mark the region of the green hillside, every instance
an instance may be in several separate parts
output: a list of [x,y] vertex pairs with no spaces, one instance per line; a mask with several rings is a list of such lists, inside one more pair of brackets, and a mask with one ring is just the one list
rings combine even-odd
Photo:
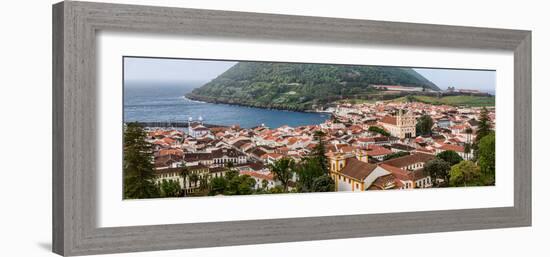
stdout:
[[351,65],[301,64],[281,63],[240,62],[213,80],[199,88],[194,90],[186,96],[191,99],[212,102],[235,104],[267,108],[273,108],[295,110],[309,110],[315,105],[324,105],[340,99],[356,98],[381,92],[367,86],[371,84],[398,85],[424,88],[439,91],[437,86],[410,68],[363,66]]

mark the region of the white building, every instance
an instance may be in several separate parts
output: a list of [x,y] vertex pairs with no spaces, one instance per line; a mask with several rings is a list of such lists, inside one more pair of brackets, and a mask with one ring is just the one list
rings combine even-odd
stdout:
[[399,110],[397,116],[390,116],[388,115],[383,117],[379,123],[393,136],[401,139],[408,138],[412,138],[416,136],[416,118],[409,112],[404,112],[403,110]]

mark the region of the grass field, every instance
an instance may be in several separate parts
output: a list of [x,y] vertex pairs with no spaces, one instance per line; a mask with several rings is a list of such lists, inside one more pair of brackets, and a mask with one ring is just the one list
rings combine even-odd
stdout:
[[473,106],[477,107],[486,106],[495,106],[495,97],[477,96],[473,96],[461,95],[459,96],[446,96],[441,98],[429,96],[413,96],[414,100],[425,103],[438,105],[441,104],[457,106]]
[[446,96],[442,97],[426,96],[404,96],[389,100],[378,100],[374,99],[370,100],[358,99],[349,99],[337,101],[337,103],[353,103],[357,104],[366,103],[373,103],[381,101],[386,102],[397,102],[401,103],[406,102],[411,100],[425,103],[430,104],[439,105],[464,106],[480,107],[485,106],[495,106],[495,97],[477,96],[459,95],[461,96]]

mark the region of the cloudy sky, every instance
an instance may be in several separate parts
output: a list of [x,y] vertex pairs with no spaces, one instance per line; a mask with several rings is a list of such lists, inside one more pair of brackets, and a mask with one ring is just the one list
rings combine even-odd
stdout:
[[451,86],[462,89],[475,89],[487,92],[494,92],[496,84],[496,71],[468,70],[440,69],[423,69],[415,68],[416,71],[437,85],[440,89],[444,90]]
[[[216,77],[237,63],[229,61],[217,61],[174,59],[138,58],[127,58],[124,58],[124,75],[126,81],[169,82],[195,81],[200,82],[207,82]],[[494,92],[496,81],[495,71],[464,70],[415,68],[415,70],[442,89],[452,86],[462,89],[476,89],[490,92]]]
[[125,81],[170,82],[195,81],[207,82],[221,74],[237,63],[238,62],[216,61],[178,59],[167,59],[145,58],[130,58],[126,57],[124,60],[124,73]]

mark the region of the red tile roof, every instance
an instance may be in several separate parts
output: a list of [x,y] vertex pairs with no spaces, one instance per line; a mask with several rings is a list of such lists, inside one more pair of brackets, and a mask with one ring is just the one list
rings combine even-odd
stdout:
[[445,150],[449,150],[457,152],[460,152],[464,153],[464,148],[463,146],[447,144],[443,144],[440,148],[441,149],[445,151]]
[[388,124],[396,125],[397,124],[397,120],[396,117],[387,115],[388,116],[384,116],[380,121],[380,122]]
[[346,163],[345,167],[340,171],[343,174],[356,179],[359,180],[363,180],[375,170],[377,166],[373,164],[371,164],[357,160],[356,158],[347,158]]

